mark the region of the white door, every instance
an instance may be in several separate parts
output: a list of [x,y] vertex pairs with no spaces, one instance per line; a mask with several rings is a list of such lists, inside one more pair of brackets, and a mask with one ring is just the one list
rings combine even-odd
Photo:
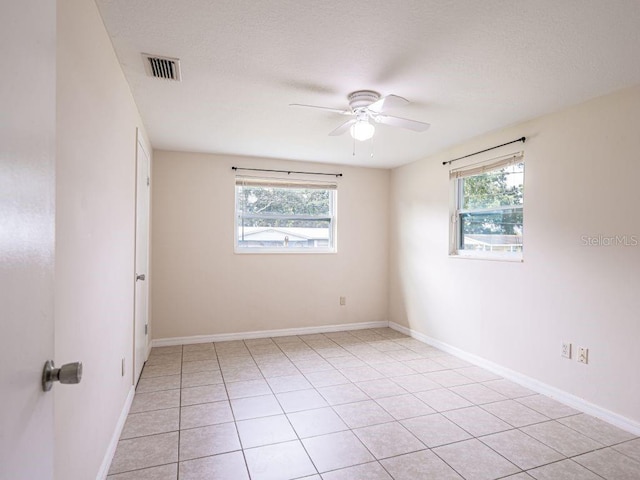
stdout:
[[42,391],[41,379],[44,362],[54,358],[53,288],[55,199],[55,108],[56,2],[37,0],[23,0],[16,2],[3,2],[0,18],[0,42],[3,52],[3,60],[14,69],[10,75],[2,75],[0,86],[0,227],[0,479],[25,480],[29,479],[48,480],[53,479],[53,393]]
[[149,237],[149,192],[150,188],[149,163],[149,158],[138,130],[137,156],[136,211],[136,242],[135,265],[136,272],[135,291],[134,336],[134,386],[138,381],[147,356],[148,342],[147,330],[148,318],[148,292],[149,288],[148,267]]

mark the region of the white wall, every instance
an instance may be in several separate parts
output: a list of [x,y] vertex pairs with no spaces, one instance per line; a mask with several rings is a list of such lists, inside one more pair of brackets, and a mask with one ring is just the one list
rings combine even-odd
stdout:
[[[264,159],[155,151],[152,184],[152,334],[154,339],[365,322],[386,320],[388,303],[388,193],[389,172],[384,170],[302,163]],[[338,180],[338,254],[234,254],[234,165],[239,167],[331,172],[341,172],[345,175]],[[339,296],[347,296],[347,306],[339,307]]]
[[[74,386],[58,385],[55,389],[55,471],[57,479],[80,480],[96,478],[132,383],[135,201],[135,177],[136,127],[142,123],[94,2],[83,0],[58,1],[57,102],[57,183],[56,244],[55,339],[56,360],[58,364],[80,360],[84,362],[84,377],[81,384]],[[121,376],[121,358],[126,361],[126,374]]]
[[[390,320],[569,393],[635,422],[640,422],[640,350],[637,345],[640,334],[640,246],[585,247],[582,243],[582,235],[635,235],[640,239],[639,189],[640,153],[640,87],[636,87],[476,139],[434,156],[394,170],[391,177]],[[517,144],[470,159],[468,163],[524,148],[525,155],[524,263],[510,263],[448,258],[449,180],[444,161],[523,136],[529,138],[525,145]],[[562,340],[590,348],[589,366],[559,357]]]

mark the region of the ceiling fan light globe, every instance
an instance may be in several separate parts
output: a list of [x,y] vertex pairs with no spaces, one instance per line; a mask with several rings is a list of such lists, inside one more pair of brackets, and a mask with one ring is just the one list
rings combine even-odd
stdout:
[[375,132],[375,128],[372,124],[367,121],[359,121],[351,126],[350,130],[351,136],[355,139],[359,141],[364,141],[369,139],[373,136]]

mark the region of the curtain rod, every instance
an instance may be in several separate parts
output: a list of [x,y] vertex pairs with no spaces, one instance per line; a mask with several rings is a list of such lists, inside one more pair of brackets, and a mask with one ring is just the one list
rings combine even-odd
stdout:
[[290,174],[294,173],[297,174],[318,175],[333,176],[337,177],[341,177],[344,175],[341,173],[333,173],[311,172],[298,171],[282,170],[266,169],[248,168],[242,168],[233,166],[232,170],[236,171],[240,170],[247,171],[275,172],[280,173],[285,173]]
[[466,158],[498,148],[515,143],[520,142],[524,143],[526,141],[526,137],[521,137],[521,138],[492,147],[476,152],[460,157],[447,161],[445,161],[441,164],[445,165],[450,164],[453,162]]

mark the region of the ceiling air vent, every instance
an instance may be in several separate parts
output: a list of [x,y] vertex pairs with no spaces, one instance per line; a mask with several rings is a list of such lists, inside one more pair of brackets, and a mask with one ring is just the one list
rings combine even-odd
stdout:
[[163,57],[146,54],[142,54],[144,59],[145,69],[148,75],[157,78],[167,79],[168,80],[181,81],[180,63],[178,58]]

